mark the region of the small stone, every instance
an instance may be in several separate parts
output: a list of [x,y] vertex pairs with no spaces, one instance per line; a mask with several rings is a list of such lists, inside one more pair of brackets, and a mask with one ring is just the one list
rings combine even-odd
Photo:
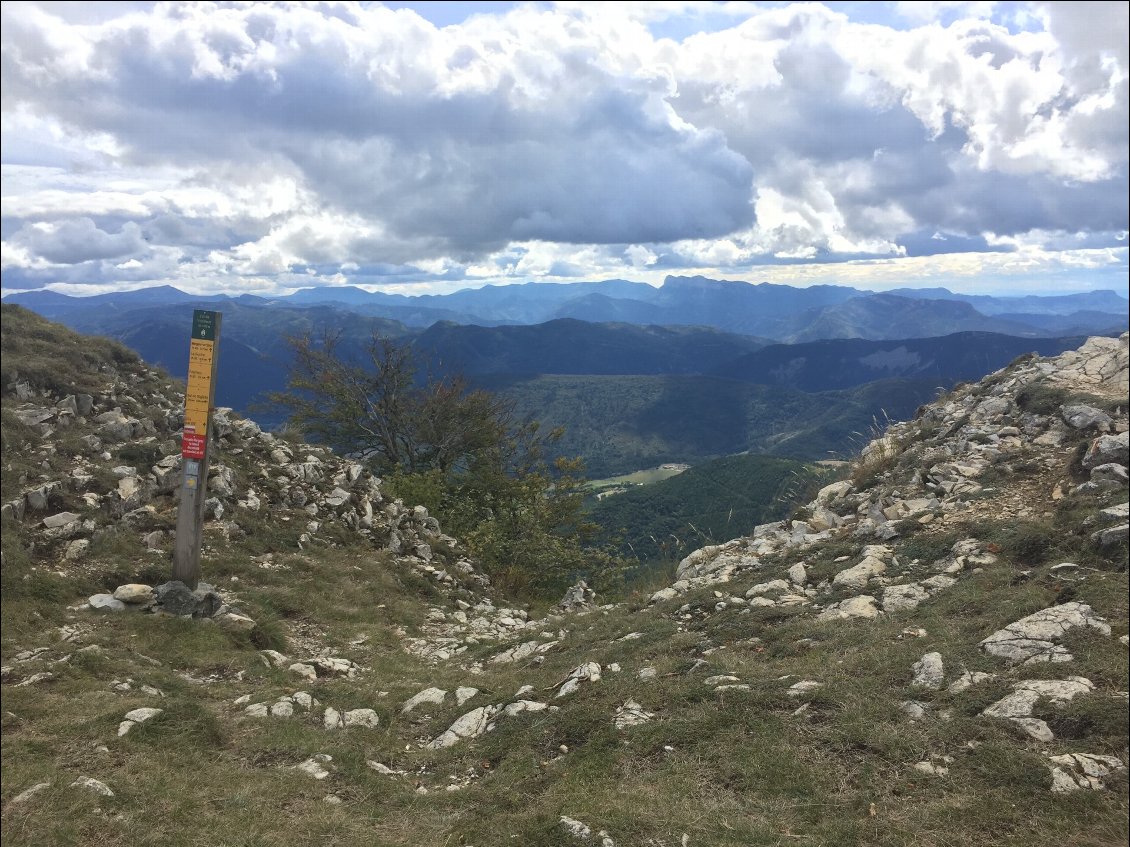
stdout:
[[126,610],[126,604],[107,593],[91,595],[87,602],[92,609],[100,611],[116,612]]
[[346,711],[343,716],[343,723],[345,728],[360,727],[358,728],[376,729],[379,725],[379,717],[373,709],[369,708],[362,708]]
[[287,670],[297,674],[307,681],[313,682],[317,680],[317,672],[313,665],[302,663],[292,663]]
[[322,780],[330,776],[330,770],[325,766],[332,762],[332,757],[326,754],[317,754],[297,765],[292,768],[308,775],[318,780]]
[[111,797],[115,796],[113,792],[108,785],[98,780],[84,776],[80,776],[75,781],[70,784],[70,787],[76,787],[85,789],[101,796]]
[[926,653],[912,668],[913,674],[911,685],[915,687],[937,690],[941,689],[944,683],[944,667],[941,654],[937,652]]
[[79,520],[80,516],[74,513],[68,512],[63,512],[44,518],[42,521],[43,526],[47,528],[58,528],[66,526]]
[[823,687],[823,683],[813,680],[802,680],[790,686],[787,690],[787,694],[794,697],[804,695]]
[[402,714],[409,713],[418,706],[422,704],[427,704],[438,705],[442,704],[446,696],[447,692],[438,688],[432,687],[423,690],[407,700],[403,705],[401,711]]
[[457,706],[461,706],[479,693],[479,689],[472,687],[461,687],[456,688],[455,696]]
[[921,761],[912,766],[917,772],[932,776],[944,776],[949,773],[949,769],[943,765],[937,765],[928,761]]
[[28,801],[38,793],[52,786],[51,782],[41,782],[31,786],[12,798],[10,802],[14,806]]

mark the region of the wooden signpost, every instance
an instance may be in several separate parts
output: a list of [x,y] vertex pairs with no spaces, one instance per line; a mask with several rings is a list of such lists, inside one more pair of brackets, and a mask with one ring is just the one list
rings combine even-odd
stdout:
[[195,310],[193,316],[182,440],[182,456],[184,468],[177,519],[172,578],[195,590],[200,578],[200,554],[204,511],[212,438],[211,428],[221,321],[221,312]]

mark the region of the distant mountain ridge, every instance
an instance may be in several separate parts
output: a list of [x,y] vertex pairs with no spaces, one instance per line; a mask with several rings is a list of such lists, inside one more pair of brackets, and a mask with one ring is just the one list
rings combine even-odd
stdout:
[[4,298],[60,321],[77,312],[122,313],[138,308],[194,302],[222,303],[235,302],[267,308],[299,308],[327,306],[362,315],[392,319],[414,328],[425,328],[439,321],[485,326],[541,324],[559,318],[644,325],[697,326],[781,341],[805,341],[848,337],[879,339],[934,336],[966,331],[988,331],[1028,337],[1119,332],[1127,328],[1128,301],[1113,291],[1095,291],[1069,295],[1005,297],[957,294],[946,289],[898,289],[880,294],[845,286],[823,285],[800,288],[777,284],[716,280],[698,276],[668,276],[661,287],[624,280],[570,283],[521,283],[415,296],[368,292],[353,286],[307,288],[286,296],[228,295],[194,296],[168,286],[80,298],[49,292],[19,292]]
[[879,379],[935,379],[949,386],[958,381],[979,379],[1025,353],[1034,352],[1043,356],[1053,356],[1079,346],[1086,338],[1081,336],[1038,339],[1020,338],[993,333],[967,332],[941,337],[876,341],[861,339],[837,339],[786,345],[771,345],[729,361],[715,369],[711,374],[756,384],[786,386],[804,391],[825,391],[849,388]]

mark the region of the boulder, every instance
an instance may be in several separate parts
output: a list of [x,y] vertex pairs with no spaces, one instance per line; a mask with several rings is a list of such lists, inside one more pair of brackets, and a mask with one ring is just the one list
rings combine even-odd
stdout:
[[1082,461],[1082,466],[1086,469],[1092,469],[1098,466],[1110,463],[1115,463],[1125,466],[1130,462],[1130,432],[1123,432],[1116,435],[1103,435],[1095,439],[1090,446]]
[[1108,636],[1111,631],[1109,626],[1089,605],[1079,602],[1070,602],[1042,610],[1015,622],[992,634],[982,641],[979,646],[988,653],[1003,659],[1010,664],[1025,664],[1037,662],[1062,662],[1071,661],[1073,657],[1066,648],[1057,643],[1068,630],[1078,627],[1090,627]]
[[144,584],[125,584],[117,587],[113,593],[114,598],[126,604],[135,605],[142,605],[147,604],[153,601],[155,596],[153,588]]
[[1064,421],[1074,429],[1083,430],[1090,428],[1095,428],[1106,431],[1113,422],[1110,416],[1098,409],[1085,405],[1067,405],[1062,408],[1062,416]]

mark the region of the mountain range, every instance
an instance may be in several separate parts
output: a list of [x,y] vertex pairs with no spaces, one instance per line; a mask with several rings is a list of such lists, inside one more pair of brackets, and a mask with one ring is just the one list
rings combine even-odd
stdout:
[[628,471],[667,461],[693,461],[747,451],[811,460],[849,452],[878,421],[903,418],[957,381],[978,379],[1024,353],[1055,355],[1080,343],[1082,333],[1116,333],[1127,325],[1126,301],[1112,292],[1010,298],[958,295],[941,288],[876,294],[842,286],[793,287],[712,280],[699,277],[669,277],[661,288],[623,280],[576,284],[519,284],[416,297],[371,293],[352,287],[303,289],[288,297],[196,296],[169,287],[77,298],[44,290],[5,297],[81,332],[111,336],[178,377],[186,376],[191,312],[199,307],[224,313],[216,403],[254,414],[269,426],[283,423],[282,413],[262,407],[264,396],[285,388],[291,355],[288,336],[333,332],[344,356],[359,358],[374,331],[413,344],[432,372],[461,372],[478,385],[506,394],[520,415],[567,428],[561,449],[584,458],[596,476]]
[[413,296],[370,292],[351,286],[302,289],[288,296],[193,296],[168,286],[78,298],[47,291],[17,292],[4,299],[68,324],[76,314],[93,311],[109,316],[138,309],[195,302],[286,307],[330,306],[351,313],[394,320],[408,327],[425,328],[439,321],[488,326],[543,323],[560,318],[645,325],[699,326],[786,342],[855,337],[875,339],[922,337],[977,330],[1032,337],[1061,334],[1111,334],[1127,327],[1127,300],[1111,290],[1045,297],[994,297],[959,294],[943,289],[900,289],[880,294],[845,286],[818,285],[805,288],[693,277],[668,276],[661,287],[623,280],[577,283],[530,283],[465,289],[450,294]]

